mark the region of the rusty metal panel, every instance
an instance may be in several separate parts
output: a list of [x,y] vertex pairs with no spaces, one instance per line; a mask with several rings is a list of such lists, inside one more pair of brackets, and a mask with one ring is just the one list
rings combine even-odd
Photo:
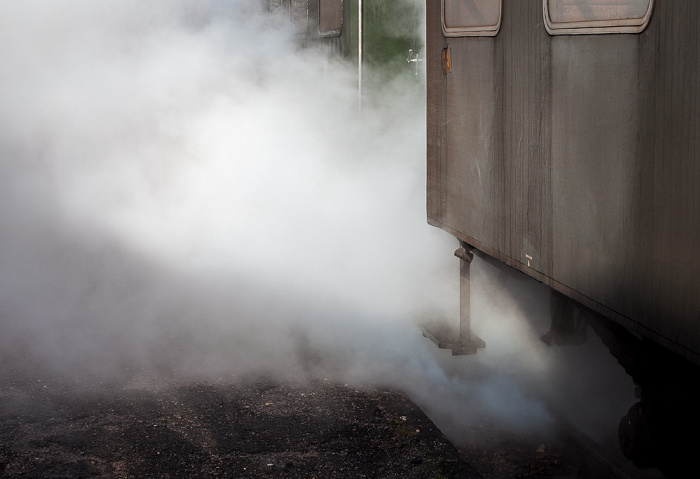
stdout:
[[[641,34],[549,36],[544,26],[541,0],[505,0],[500,34],[490,38],[453,38],[443,35],[440,8],[427,1],[428,155],[428,221],[494,257],[555,288],[570,297],[693,360],[700,362],[700,183],[698,95],[700,8],[696,2],[656,2],[647,28]],[[451,72],[444,73],[441,58],[449,45]]]

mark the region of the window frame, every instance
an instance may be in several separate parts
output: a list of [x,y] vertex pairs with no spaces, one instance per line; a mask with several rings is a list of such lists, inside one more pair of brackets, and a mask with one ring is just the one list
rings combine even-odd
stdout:
[[652,13],[655,0],[649,0],[648,8],[643,17],[639,18],[618,20],[614,19],[585,21],[581,22],[553,22],[550,17],[549,12],[549,4],[551,0],[543,0],[543,14],[545,27],[549,35],[601,34],[622,33],[640,33],[645,30],[649,23]]
[[446,0],[441,0],[441,19],[443,35],[446,37],[491,37],[495,36],[499,33],[502,21],[503,11],[503,0],[498,0],[499,8],[498,21],[496,25],[464,27],[447,27],[445,19],[445,4]]

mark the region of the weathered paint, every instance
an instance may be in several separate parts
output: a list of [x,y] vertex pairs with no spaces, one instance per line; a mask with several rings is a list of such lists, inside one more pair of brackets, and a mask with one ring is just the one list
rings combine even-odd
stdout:
[[[647,28],[639,34],[573,35],[549,35],[544,25],[542,0],[504,0],[500,32],[494,37],[444,37],[442,27],[440,2],[426,1],[426,32],[428,168],[427,199],[428,222],[633,330],[700,364],[700,163],[699,83],[700,5],[696,2],[656,2]],[[443,73],[442,52],[450,46],[451,73]]]

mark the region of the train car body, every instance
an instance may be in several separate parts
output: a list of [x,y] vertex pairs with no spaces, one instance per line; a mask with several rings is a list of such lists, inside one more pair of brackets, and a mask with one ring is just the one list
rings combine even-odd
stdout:
[[453,234],[468,249],[473,248],[532,277],[591,310],[693,362],[700,365],[700,124],[700,82],[700,3],[687,1],[620,0],[431,0],[426,2],[427,144],[427,222]]

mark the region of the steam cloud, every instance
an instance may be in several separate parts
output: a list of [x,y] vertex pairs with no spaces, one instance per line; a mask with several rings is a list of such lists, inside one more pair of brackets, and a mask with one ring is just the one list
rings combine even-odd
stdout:
[[[285,19],[263,12],[257,1],[238,0],[226,2],[117,0],[44,2],[4,2],[0,8],[0,266],[0,358],[7,367],[30,364],[44,371],[108,378],[145,374],[206,378],[260,373],[288,375],[317,371],[340,378],[388,384],[408,390],[443,425],[473,420],[479,405],[528,427],[545,417],[541,407],[527,395],[517,377],[527,375],[532,385],[548,370],[545,354],[528,346],[536,335],[517,322],[525,313],[506,297],[496,300],[504,318],[476,325],[489,344],[486,354],[450,362],[421,336],[413,321],[424,314],[458,317],[458,262],[450,255],[457,243],[450,236],[425,224],[425,98],[416,92],[414,74],[402,76],[369,100],[360,118],[354,68],[316,48],[300,49],[294,28]],[[475,317],[491,318],[496,299],[476,304]],[[481,297],[493,297],[486,279]],[[516,336],[516,344],[498,341]]]
[[421,101],[398,83],[393,112],[379,105],[359,118],[355,76],[352,68],[318,50],[300,50],[293,26],[285,19],[264,13],[256,2],[103,2],[73,1],[56,4],[29,1],[2,6],[2,52],[0,222],[3,233],[0,240],[1,296],[4,352],[43,362],[53,368],[108,374],[125,369],[162,368],[210,374],[253,368],[277,370],[320,348],[343,356],[370,342],[363,337],[387,334],[410,321],[420,305],[442,302],[440,280],[444,240],[424,223],[424,129]]

